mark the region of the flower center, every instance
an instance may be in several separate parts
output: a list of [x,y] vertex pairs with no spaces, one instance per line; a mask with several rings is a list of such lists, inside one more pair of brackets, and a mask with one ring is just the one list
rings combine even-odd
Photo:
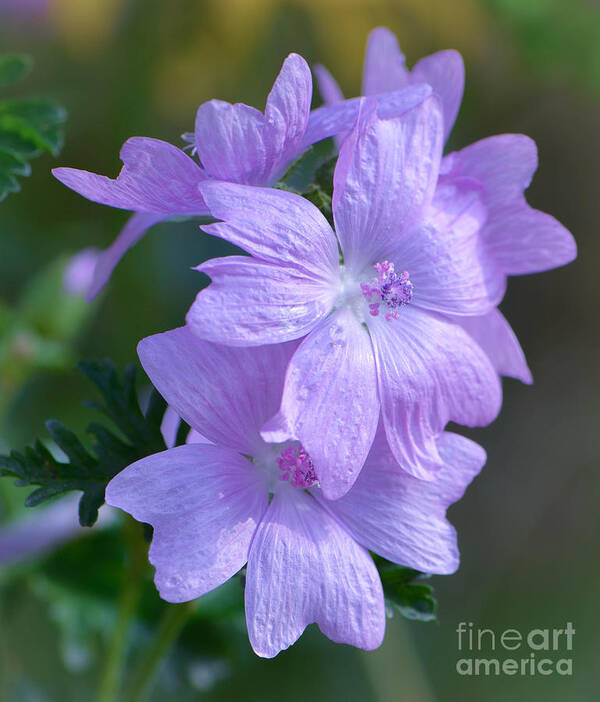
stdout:
[[279,481],[289,481],[294,487],[307,488],[314,486],[318,481],[314,468],[313,461],[301,444],[287,446],[281,452],[280,456],[276,459],[280,470]]
[[369,283],[360,283],[362,294],[369,304],[369,311],[372,316],[378,316],[380,312],[380,306],[384,305],[386,309],[385,319],[389,322],[393,319],[398,319],[400,308],[411,302],[413,294],[413,284],[409,279],[409,272],[396,273],[394,264],[388,261],[378,262],[374,265],[376,274]]

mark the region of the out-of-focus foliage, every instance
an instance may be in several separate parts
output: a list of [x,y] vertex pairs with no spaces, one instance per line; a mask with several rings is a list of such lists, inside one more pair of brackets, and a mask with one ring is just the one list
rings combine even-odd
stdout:
[[7,56],[0,56],[0,88],[3,88],[17,81],[31,70],[32,64],[31,58],[25,55],[9,55]]
[[515,33],[519,39],[516,45],[520,63],[554,82],[561,81],[595,93],[600,93],[600,75],[599,6],[596,0],[573,0],[567,3],[563,0],[485,0],[493,11],[498,21]]
[[[120,529],[113,528],[100,531],[94,530],[83,538],[65,545],[43,560],[36,575],[31,576],[36,593],[51,604],[54,617],[60,629],[62,646],[68,660],[68,653],[80,649],[82,660],[87,660],[83,653],[95,658],[102,654],[101,640],[108,641],[117,618],[116,597],[123,587],[125,578],[132,576],[128,571],[130,558]],[[171,673],[175,672],[180,685],[189,686],[190,667],[206,662],[221,661],[220,667],[225,668],[225,660],[242,655],[249,655],[243,613],[243,590],[239,578],[234,578],[205,598],[199,600],[176,651],[170,660]],[[145,565],[140,581],[141,596],[133,627],[130,654],[139,654],[148,645],[153,633],[153,628],[169,606],[157,596],[151,576],[152,572],[144,552],[143,557]],[[140,544],[142,531],[138,525]]]
[[[45,152],[58,155],[63,142],[63,125],[66,119],[66,111],[53,101],[34,98],[18,98],[0,100],[0,202],[11,192],[17,192],[20,188],[17,177],[30,175],[31,170],[29,161]],[[0,56],[0,89],[10,86],[28,73],[32,66],[30,57],[18,55]]]
[[46,266],[28,282],[18,300],[12,305],[0,303],[0,415],[7,410],[16,395],[35,371],[45,370],[58,371],[70,371],[78,360],[72,351],[74,341],[90,320],[96,309],[96,305],[89,305],[82,294],[69,290],[65,283],[65,278],[71,259],[65,255],[61,255]]

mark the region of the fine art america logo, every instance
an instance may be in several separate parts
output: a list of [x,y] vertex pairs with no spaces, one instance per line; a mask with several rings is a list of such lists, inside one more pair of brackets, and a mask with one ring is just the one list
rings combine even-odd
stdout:
[[510,629],[498,632],[488,628],[479,628],[471,622],[460,622],[456,630],[458,649],[463,657],[457,659],[456,672],[463,676],[483,676],[514,675],[531,676],[538,675],[547,676],[555,674],[570,677],[573,673],[573,661],[572,654],[575,631],[571,622],[567,622],[564,628],[547,629],[535,628],[526,632]]

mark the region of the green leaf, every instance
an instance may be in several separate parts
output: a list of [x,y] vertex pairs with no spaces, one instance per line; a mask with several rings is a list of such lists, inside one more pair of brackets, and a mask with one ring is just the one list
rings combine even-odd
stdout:
[[333,187],[333,174],[337,160],[337,156],[333,139],[326,139],[313,145],[289,167],[283,178],[277,183],[275,187],[304,196],[320,210],[333,227],[332,201]]
[[[105,415],[116,427],[118,434],[100,423],[92,422],[87,429],[94,438],[91,450],[70,430],[57,420],[49,420],[45,425],[53,440],[66,456],[68,461],[59,461],[40,440],[20,453],[13,450],[9,456],[0,456],[0,474],[17,478],[17,486],[38,486],[25,501],[27,506],[34,506],[55,496],[73,490],[83,492],[79,505],[79,521],[84,527],[95,524],[100,506],[104,503],[106,485],[116,474],[135,461],[166,448],[160,427],[166,408],[166,402],[153,389],[146,414],[139,407],[135,383],[135,367],[127,367],[122,380],[111,361],[102,362],[90,361],[80,362],[79,368],[99,390],[103,403],[86,403]],[[184,437],[177,437],[183,443]]]
[[21,136],[18,130],[14,131],[0,129],[0,148],[4,149],[20,156],[25,159],[29,160],[38,157],[43,153],[43,149],[38,146],[36,142]]
[[[0,101],[0,202],[10,193],[17,192],[20,188],[16,176],[27,176],[31,173],[28,161],[46,152],[56,156],[60,150],[64,141],[63,126],[67,116],[64,109],[51,100],[35,98],[20,98]],[[13,83],[30,71],[32,60],[26,56],[0,56],[0,88]]]
[[20,189],[18,182],[12,175],[0,172],[0,202],[10,193],[18,192]]
[[0,170],[6,172],[16,175],[26,176],[30,175],[31,170],[29,164],[21,157],[12,151],[0,148]]
[[27,74],[31,70],[33,63],[32,59],[28,56],[24,55],[7,55],[5,56],[0,56],[0,88],[3,88],[16,82]]
[[19,190],[19,185],[16,176],[30,176],[31,168],[25,159],[17,153],[10,149],[4,148],[0,145],[0,202],[9,192],[15,192]]
[[13,133],[34,144],[41,149],[56,156],[62,145],[63,137],[61,126],[66,120],[66,110],[52,101],[48,100],[30,98],[4,101],[0,103],[0,131],[7,131]]
[[437,603],[433,595],[433,588],[422,581],[430,576],[418,571],[394,564],[376,555],[374,559],[382,581],[385,598],[389,605],[407,619],[416,620],[427,622],[436,620]]

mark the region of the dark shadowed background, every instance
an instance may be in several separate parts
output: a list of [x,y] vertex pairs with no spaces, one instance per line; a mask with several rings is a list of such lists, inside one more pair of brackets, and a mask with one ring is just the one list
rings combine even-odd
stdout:
[[[14,304],[32,277],[57,256],[91,246],[107,247],[127,215],[86,201],[56,182],[48,172],[55,165],[70,165],[114,176],[118,172],[120,143],[134,134],[157,137],[178,144],[181,133],[191,130],[197,105],[213,97],[248,103],[260,108],[284,57],[292,50],[329,67],[349,96],[359,92],[365,38],[372,27],[383,24],[395,31],[411,65],[424,54],[451,47],[463,53],[467,71],[465,97],[448,149],[454,150],[493,133],[524,132],[538,143],[541,164],[527,195],[530,204],[555,216],[573,232],[579,247],[578,261],[562,270],[511,280],[502,309],[520,338],[536,383],[531,387],[504,380],[504,408],[494,426],[469,433],[488,450],[487,466],[449,516],[458,529],[463,564],[455,576],[433,578],[439,602],[439,622],[428,624],[391,618],[383,648],[371,654],[332,644],[311,628],[292,649],[270,662],[251,654],[238,618],[231,614],[230,630],[205,628],[220,644],[191,642],[182,672],[175,661],[163,670],[152,700],[333,700],[364,701],[595,700],[598,694],[599,609],[600,373],[598,186],[600,179],[600,4],[593,0],[371,0],[365,3],[342,0],[49,0],[25,3],[0,1],[0,52],[27,52],[35,58],[35,71],[17,90],[54,98],[67,107],[66,144],[59,157],[38,159],[20,191],[0,205],[0,296],[5,303]],[[92,699],[105,627],[112,615],[92,585],[88,601],[69,600],[69,579],[81,577],[68,549],[60,557],[28,564],[0,575],[0,701],[5,702],[79,701]],[[138,339],[180,325],[203,279],[189,267],[221,253],[223,244],[200,233],[195,223],[159,225],[124,258],[78,339],[76,357],[112,357],[120,367],[134,360]],[[501,631],[575,627],[572,675],[459,676],[455,668],[459,657],[456,629],[460,621]],[[74,370],[33,374],[1,411],[0,448],[23,446],[44,433],[43,421],[52,415],[81,430],[91,418],[79,405],[91,392]],[[4,481],[0,488],[0,521],[8,522],[21,514],[25,494]],[[102,547],[81,548],[100,581],[111,540]],[[486,650],[484,657],[520,655]],[[242,593],[230,592],[236,607]]]

